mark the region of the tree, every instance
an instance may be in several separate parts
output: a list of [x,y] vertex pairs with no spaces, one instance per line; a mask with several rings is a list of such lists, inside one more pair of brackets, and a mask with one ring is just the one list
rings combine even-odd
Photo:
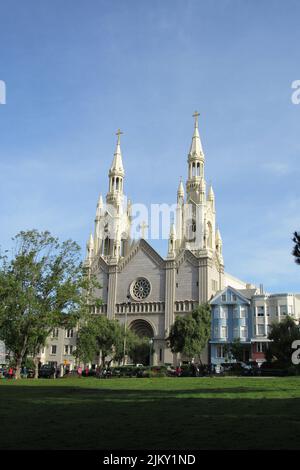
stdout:
[[120,356],[122,350],[122,357],[123,355],[123,349],[121,349],[123,342],[123,337],[122,328],[117,320],[111,320],[102,315],[91,315],[80,325],[78,332],[76,349],[74,353],[77,358],[85,363],[92,362],[97,355],[99,358],[99,364],[104,364],[105,360],[109,355],[112,360],[115,356]]
[[211,326],[211,311],[209,303],[206,303],[201,305],[190,314],[183,317],[177,317],[171,328],[168,340],[173,353],[182,353],[190,359],[197,357],[201,363],[201,354],[209,339]]
[[295,258],[295,262],[298,264],[300,264],[300,233],[298,232],[294,232],[293,241],[295,244],[294,248],[293,249],[292,253]]
[[[127,348],[128,354],[133,362],[134,364],[141,363],[145,366],[148,362],[151,363],[150,353],[151,347],[150,349],[149,337],[141,337],[137,336],[134,332],[127,330]],[[152,351],[153,354],[153,348]]]
[[293,351],[292,346],[293,340],[300,340],[300,332],[299,327],[291,317],[289,315],[281,321],[271,324],[271,330],[268,337],[271,341],[269,344],[269,352],[268,356],[274,358],[279,362],[281,366],[286,367],[291,366],[291,360]]
[[225,349],[230,356],[238,362],[242,362],[244,358],[244,352],[246,348],[246,345],[242,344],[240,338],[235,338],[230,344],[226,345],[228,347]]
[[43,346],[54,327],[70,327],[75,326],[78,320],[89,311],[90,304],[95,302],[92,298],[94,288],[98,286],[93,276],[89,275],[84,271],[80,258],[80,248],[73,240],[68,240],[61,243],[47,231],[43,232],[31,231],[21,231],[14,239],[14,248],[10,255],[6,252],[0,255],[0,339],[4,341],[13,356],[16,366],[16,378],[20,378],[20,369],[22,363],[28,355],[35,357]]

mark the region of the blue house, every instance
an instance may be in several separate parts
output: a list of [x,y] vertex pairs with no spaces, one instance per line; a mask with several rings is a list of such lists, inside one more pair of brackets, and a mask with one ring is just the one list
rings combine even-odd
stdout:
[[252,325],[252,318],[251,299],[255,292],[255,289],[246,289],[238,290],[228,286],[224,290],[220,291],[210,300],[212,316],[210,348],[211,364],[219,364],[230,361],[234,362],[236,361],[228,356],[225,345],[230,345],[234,339],[240,339],[241,343],[245,345],[244,352],[244,361],[249,361],[251,349]]

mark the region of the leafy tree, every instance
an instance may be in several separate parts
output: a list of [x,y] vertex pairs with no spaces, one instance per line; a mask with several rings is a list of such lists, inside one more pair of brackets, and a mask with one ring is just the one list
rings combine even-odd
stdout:
[[[149,342],[150,338],[146,337],[140,337],[135,334],[129,330],[129,336],[127,337],[128,353],[133,363],[141,363],[146,366],[150,360],[150,346]],[[153,354],[153,347],[152,352]]]
[[271,330],[268,336],[268,338],[273,341],[269,343],[269,358],[274,357],[283,367],[287,367],[291,365],[291,359],[293,351],[292,347],[291,347],[294,340],[300,340],[300,332],[299,327],[291,317],[288,316],[281,321],[271,324]]
[[70,327],[75,325],[79,319],[89,311],[90,304],[94,302],[93,297],[94,288],[98,287],[94,277],[84,272],[80,257],[80,248],[74,241],[68,240],[61,243],[47,231],[43,232],[31,231],[21,231],[14,239],[14,248],[11,253],[7,252],[0,254],[0,339],[4,341],[13,356],[16,366],[16,377],[19,378],[21,365],[28,355],[36,357],[40,350],[45,344],[47,339],[53,328],[58,327]]
[[190,314],[183,317],[177,317],[170,330],[169,338],[168,339],[172,352],[177,353],[181,353],[191,359],[194,357],[198,357],[201,363],[201,354],[207,343],[210,336],[211,320],[211,311],[209,303],[206,303],[201,305]]
[[97,355],[99,358],[99,363],[105,364],[105,359],[109,356],[113,359],[116,353],[119,357],[123,339],[122,328],[116,320],[111,320],[103,315],[89,315],[79,328],[77,339],[76,349],[74,353],[77,358],[85,363],[92,362]]
[[240,338],[235,338],[228,346],[228,350],[232,358],[236,360],[238,362],[242,362],[244,358],[245,345],[241,343],[241,342]]
[[293,241],[295,244],[294,248],[293,249],[292,253],[295,258],[295,262],[298,264],[300,264],[300,233],[298,232],[294,232]]

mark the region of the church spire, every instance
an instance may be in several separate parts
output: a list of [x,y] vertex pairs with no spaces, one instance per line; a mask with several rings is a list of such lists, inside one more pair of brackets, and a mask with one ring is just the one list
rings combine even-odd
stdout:
[[190,146],[189,156],[193,157],[194,156],[200,157],[200,155],[203,155],[203,151],[199,133],[198,124],[198,118],[200,114],[196,111],[195,111],[193,115],[195,119],[194,126],[194,131],[192,139],[191,148]]
[[123,182],[125,174],[122,160],[122,156],[120,142],[120,137],[122,133],[119,128],[116,134],[117,138],[116,149],[115,149],[113,161],[111,167],[109,171],[109,191],[106,198],[108,204],[112,204],[118,206],[121,202],[123,194]]
[[196,110],[193,116],[195,120],[194,125],[194,131],[191,144],[190,149],[188,156],[188,171],[187,190],[188,198],[194,199],[194,202],[203,203],[205,200],[205,191],[204,168],[204,155],[200,138],[198,126],[198,120],[199,114]]
[[182,180],[182,178],[180,178],[180,182],[178,187],[177,196],[177,200],[178,202],[183,199],[184,199],[184,188]]
[[125,174],[122,160],[122,156],[120,142],[120,137],[123,133],[119,128],[117,132],[116,131],[117,139],[116,149],[115,151],[113,160],[112,165],[110,169],[110,173],[114,173],[116,175],[124,176],[124,174]]

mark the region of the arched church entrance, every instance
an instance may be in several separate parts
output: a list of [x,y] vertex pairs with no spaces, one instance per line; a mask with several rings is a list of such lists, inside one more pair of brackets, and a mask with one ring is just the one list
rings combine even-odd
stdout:
[[143,319],[136,319],[129,325],[129,329],[138,336],[139,340],[135,346],[132,355],[131,360],[135,363],[139,363],[145,365],[149,365],[154,361],[150,360],[153,354],[153,342],[154,332],[153,328],[149,322]]

